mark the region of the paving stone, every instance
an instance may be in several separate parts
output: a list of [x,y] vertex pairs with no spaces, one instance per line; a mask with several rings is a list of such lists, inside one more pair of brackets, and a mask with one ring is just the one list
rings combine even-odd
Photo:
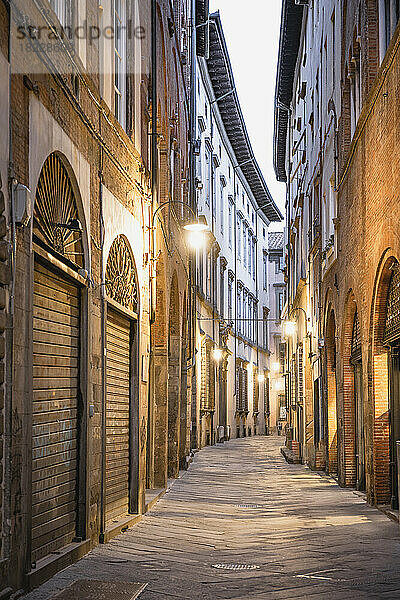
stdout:
[[[311,599],[354,600],[359,599],[400,598],[400,539],[398,526],[375,508],[368,506],[362,498],[351,490],[339,488],[336,482],[318,474],[301,465],[288,465],[279,453],[280,438],[254,437],[229,442],[222,446],[206,448],[197,454],[191,468],[138,524],[106,545],[96,547],[91,553],[27,596],[24,600],[52,600],[53,596],[79,579],[96,579],[113,580],[121,583],[135,581],[148,585],[139,600],[178,598],[182,600],[258,600]],[[257,565],[259,569],[251,571],[224,571],[211,567],[216,563]]]

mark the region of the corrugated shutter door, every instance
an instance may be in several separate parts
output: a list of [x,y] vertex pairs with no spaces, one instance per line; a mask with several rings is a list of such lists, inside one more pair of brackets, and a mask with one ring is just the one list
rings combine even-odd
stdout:
[[77,427],[79,373],[80,302],[78,288],[39,264],[35,264],[34,278],[33,325],[33,393],[32,438],[32,560],[37,560],[71,542],[76,534],[78,451]]
[[130,430],[130,321],[116,312],[109,310],[107,321],[107,401],[106,424],[106,521],[110,521],[128,513],[129,507]]

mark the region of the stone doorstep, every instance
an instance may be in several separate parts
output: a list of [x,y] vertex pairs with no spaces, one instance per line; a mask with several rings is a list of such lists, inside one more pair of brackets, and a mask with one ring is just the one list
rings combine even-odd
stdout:
[[140,521],[143,515],[136,514],[134,515],[129,515],[117,521],[110,523],[102,535],[100,535],[100,543],[103,544],[108,543],[112,539],[118,535],[125,532],[128,529],[132,527]]
[[[36,568],[31,570],[27,575],[27,584],[29,592],[41,585],[61,570],[71,565],[87,554],[93,547],[90,540],[88,539],[81,542],[69,544],[57,552],[45,557],[37,562]],[[130,515],[109,525],[104,533],[100,538],[100,543],[104,544],[135,525],[141,520],[143,515]],[[145,505],[145,509],[144,513],[147,513],[167,491],[167,489],[160,489]]]
[[146,513],[150,511],[158,501],[159,500],[163,497],[166,492],[166,488],[159,488],[161,489],[153,490],[147,490],[146,492],[145,505],[144,513]]
[[133,600],[137,599],[146,588],[148,583],[141,583],[114,581],[104,581],[84,579],[79,579],[70,584],[70,585],[53,596],[51,600]]
[[280,451],[283,456],[288,463],[293,464],[301,464],[302,462],[300,458],[296,455],[294,454],[292,450],[291,450],[286,447],[282,447]]
[[61,570],[73,564],[89,552],[92,548],[91,541],[88,539],[81,542],[69,544],[56,553],[51,554],[42,559],[37,561],[36,568],[27,573],[27,586],[29,591],[35,589],[48,580]]
[[375,507],[388,517],[390,519],[395,522],[399,523],[400,522],[399,515],[399,510],[396,510],[392,509],[390,505],[375,505]]

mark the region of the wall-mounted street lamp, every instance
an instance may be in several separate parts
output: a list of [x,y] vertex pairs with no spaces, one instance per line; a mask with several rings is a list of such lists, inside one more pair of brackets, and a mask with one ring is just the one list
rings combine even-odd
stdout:
[[289,337],[295,335],[297,329],[297,325],[295,321],[292,321],[288,320],[283,322],[282,326],[283,330],[283,333],[285,337]]
[[194,218],[192,222],[190,222],[183,226],[183,230],[184,229],[189,232],[188,235],[188,242],[192,249],[199,249],[203,247],[205,243],[205,237],[204,232],[208,230],[208,226],[204,223],[200,222],[197,215],[194,211],[189,205],[184,202],[180,201],[171,200],[163,203],[154,211],[152,219],[152,228],[154,231],[155,218],[158,212],[165,207],[174,204],[178,204],[183,206],[187,208],[192,214]]
[[215,362],[221,362],[221,361],[223,358],[223,351],[221,348],[217,347],[214,347],[212,351],[212,355]]

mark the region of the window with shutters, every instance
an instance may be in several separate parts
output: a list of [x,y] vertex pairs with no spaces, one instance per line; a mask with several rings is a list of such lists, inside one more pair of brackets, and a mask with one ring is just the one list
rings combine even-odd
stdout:
[[240,359],[237,359],[236,368],[236,412],[248,412],[248,376],[247,363]]
[[264,408],[266,416],[270,416],[270,382],[269,377],[267,377],[265,372],[264,389]]
[[257,367],[253,367],[253,413],[258,413],[259,411],[259,388],[258,371]]
[[202,344],[201,351],[201,401],[200,410],[206,413],[213,412],[215,409],[215,365],[212,356],[212,350],[213,344],[211,340],[207,340]]
[[304,398],[304,382],[303,359],[303,347],[301,343],[297,351],[297,371],[298,369],[297,378],[297,401],[299,404],[303,404]]

